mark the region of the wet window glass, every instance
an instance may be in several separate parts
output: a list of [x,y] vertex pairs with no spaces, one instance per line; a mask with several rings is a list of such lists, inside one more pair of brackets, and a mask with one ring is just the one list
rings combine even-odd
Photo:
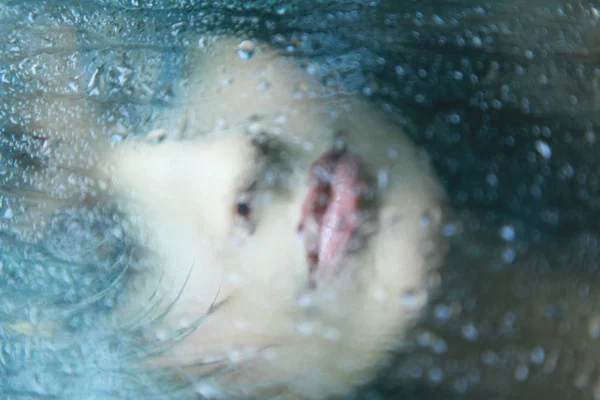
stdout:
[[224,1],[166,0],[22,1],[0,0],[0,211],[0,392],[2,399],[219,399],[242,398],[329,399],[448,399],[600,398],[600,290],[598,270],[600,184],[597,135],[600,111],[599,7],[593,2],[494,0],[362,1],[328,0]]

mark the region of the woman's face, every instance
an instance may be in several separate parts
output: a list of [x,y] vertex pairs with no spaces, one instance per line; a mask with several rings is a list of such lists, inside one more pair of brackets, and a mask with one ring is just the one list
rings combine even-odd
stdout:
[[[235,53],[240,40],[223,39],[209,48],[194,78],[203,83],[164,126],[166,139],[158,143],[132,141],[110,151],[106,161],[113,177],[115,198],[134,222],[133,236],[154,254],[152,266],[133,278],[133,294],[125,303],[129,312],[136,315],[153,295],[161,299],[168,312],[146,335],[167,342],[202,319],[202,324],[152,363],[172,368],[216,361],[235,370],[221,378],[223,392],[257,393],[250,388],[260,380],[274,383],[260,387],[262,395],[288,388],[293,394],[312,398],[345,393],[375,374],[380,363],[412,324],[429,297],[431,274],[445,251],[439,235],[444,197],[428,164],[413,145],[376,110],[356,98],[343,98],[343,105],[330,105],[326,112],[317,99],[323,97],[313,77],[298,70],[297,64],[279,58],[263,45],[248,61]],[[173,124],[186,116],[184,138],[169,137]],[[207,367],[187,368],[183,375],[194,383]],[[153,309],[155,315],[165,312],[164,306]],[[243,390],[233,388],[242,384],[251,386]],[[221,126],[210,131],[214,120]],[[219,82],[215,88],[206,82]],[[209,312],[218,303],[218,310]]]
[[[218,388],[233,387],[237,393],[288,388],[309,398],[370,382],[356,396],[383,398],[546,398],[598,397],[597,229],[598,167],[596,157],[598,74],[595,56],[598,12],[594,4],[551,1],[376,2],[320,1],[219,3],[103,0],[87,4],[32,2],[0,4],[0,31],[7,39],[0,56],[0,229],[0,339],[0,392],[4,397],[121,398],[228,396]],[[214,39],[234,34],[242,39],[260,39],[225,54]],[[440,203],[450,205],[449,220],[438,226]],[[448,254],[436,240],[439,234],[450,244]],[[440,201],[439,185],[447,195],[447,203]],[[441,268],[428,271],[442,257]]]

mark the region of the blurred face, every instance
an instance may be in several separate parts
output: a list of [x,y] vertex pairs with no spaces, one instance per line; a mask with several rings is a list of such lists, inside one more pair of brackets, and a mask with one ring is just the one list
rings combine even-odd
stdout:
[[[599,397],[599,256],[598,71],[597,66],[598,8],[588,0],[571,4],[562,0],[433,2],[329,0],[226,2],[120,0],[46,2],[0,2],[0,30],[6,38],[0,61],[0,387],[1,398],[117,399],[233,397],[241,395],[317,398],[350,391],[365,380],[373,383],[356,390],[358,398],[446,399]],[[399,127],[427,151],[453,208],[452,219],[440,229],[439,194],[435,177]],[[270,45],[220,38],[214,45],[215,35],[234,31]],[[450,241],[447,255],[438,239],[438,232]]]
[[[108,154],[118,199],[133,219],[138,240],[154,254],[152,267],[139,273],[126,309],[135,315],[157,291],[161,304],[152,310],[154,316],[166,311],[156,327],[148,330],[148,337],[169,342],[185,329],[190,331],[155,361],[158,365],[179,367],[216,361],[214,365],[184,369],[185,378],[194,380],[204,370],[226,366],[234,369],[220,381],[237,385],[267,382],[266,393],[286,387],[297,395],[320,397],[345,391],[370,378],[386,354],[419,313],[428,298],[428,275],[443,253],[436,236],[441,220],[441,194],[426,162],[398,129],[387,124],[375,111],[355,99],[344,99],[342,105],[326,110],[313,98],[317,86],[291,62],[274,62],[272,54],[262,48],[248,61],[239,59],[234,41],[224,40],[215,45],[217,53],[195,78],[216,85],[191,93],[202,101],[185,100],[193,105],[164,126],[167,138],[159,143],[131,142]],[[168,138],[174,120],[193,114],[181,139]],[[222,110],[203,106],[208,104],[224,105]],[[220,126],[207,132],[216,120]]]

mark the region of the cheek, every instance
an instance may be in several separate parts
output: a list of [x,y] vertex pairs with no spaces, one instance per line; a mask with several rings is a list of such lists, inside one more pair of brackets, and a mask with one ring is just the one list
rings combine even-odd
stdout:
[[139,273],[134,282],[135,288],[132,298],[125,307],[130,313],[142,309],[155,292],[161,303],[157,315],[173,302],[169,317],[171,323],[178,324],[180,319],[194,319],[208,310],[218,293],[223,297],[232,291],[228,277],[239,263],[237,250],[232,248],[231,237],[233,222],[233,205],[235,201],[236,180],[245,166],[245,146],[225,141],[216,143],[192,142],[165,143],[155,146],[140,146],[124,149],[112,160],[116,168],[116,189],[118,200],[131,217],[135,237],[143,249],[148,249],[151,267]]
[[302,238],[297,234],[297,225],[300,218],[301,200],[301,191],[296,191],[284,195],[271,196],[261,205],[256,214],[256,229],[252,235],[237,248],[233,248],[238,270],[246,277],[248,286],[253,290],[255,296],[273,296],[274,301],[288,301],[298,295],[298,292],[307,288],[308,280],[308,271]]
[[[293,316],[301,314],[298,304],[300,293],[307,289],[308,278],[302,242],[296,235],[296,226],[299,215],[297,201],[293,198],[275,198],[269,203],[268,211],[262,209],[258,212],[259,222],[254,233],[238,244],[228,240],[217,242],[209,240],[207,235],[193,234],[192,230],[181,230],[170,238],[173,242],[172,247],[163,249],[162,274],[154,276],[154,282],[161,286],[161,298],[166,296],[176,301],[161,325],[151,334],[155,337],[168,337],[176,329],[181,328],[203,316],[214,302],[223,302],[215,313],[207,317],[196,331],[175,346],[156,361],[159,365],[174,366],[225,359],[229,362],[240,362],[252,359],[252,366],[267,360],[270,353],[264,353],[265,349],[294,343],[298,328],[298,320]],[[288,345],[286,350],[279,349],[276,353],[289,359],[291,355],[284,355],[293,350]],[[195,261],[193,269],[182,267]],[[186,284],[181,294],[176,291]],[[271,373],[277,375],[276,367]],[[294,367],[300,369],[300,364]]]
[[[142,244],[153,251],[153,268],[142,275],[131,308],[142,306],[158,287],[160,299],[166,304],[173,302],[173,306],[163,322],[166,330],[196,319],[209,309],[213,302],[227,300],[227,306],[219,309],[218,317],[212,318],[213,322],[200,329],[205,332],[214,329],[217,338],[219,330],[226,330],[235,325],[233,319],[247,320],[240,325],[264,326],[266,316],[282,313],[294,302],[300,291],[305,290],[308,280],[303,244],[296,231],[299,216],[301,193],[289,192],[284,195],[275,195],[262,199],[253,216],[256,220],[256,229],[250,234],[246,231],[238,236],[232,227],[233,221],[230,207],[222,203],[206,204],[206,196],[189,207],[181,199],[171,211],[162,207],[156,208],[157,202],[148,201],[138,230],[148,232]],[[229,219],[221,221],[215,218],[215,210],[229,214]],[[210,333],[206,333],[207,344],[211,342]],[[263,337],[262,341],[267,342],[273,338]],[[204,341],[204,335],[198,339]]]

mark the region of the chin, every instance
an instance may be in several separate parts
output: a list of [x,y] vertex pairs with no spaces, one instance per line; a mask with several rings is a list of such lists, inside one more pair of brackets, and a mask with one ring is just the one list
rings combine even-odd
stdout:
[[207,397],[264,397],[321,399],[344,395],[372,379],[390,356],[405,344],[403,339],[425,307],[435,283],[435,270],[444,252],[439,235],[444,197],[423,153],[380,113],[358,98],[329,94],[297,63],[282,57],[262,44],[222,37],[196,57],[184,92],[176,96],[174,112],[162,119],[154,131],[115,145],[99,144],[94,151],[99,154],[94,175],[109,183],[110,199],[127,219],[128,232],[148,262],[130,271],[125,290],[111,319],[115,329],[135,319],[142,328],[135,345],[162,350],[143,360],[143,368],[162,371]]

